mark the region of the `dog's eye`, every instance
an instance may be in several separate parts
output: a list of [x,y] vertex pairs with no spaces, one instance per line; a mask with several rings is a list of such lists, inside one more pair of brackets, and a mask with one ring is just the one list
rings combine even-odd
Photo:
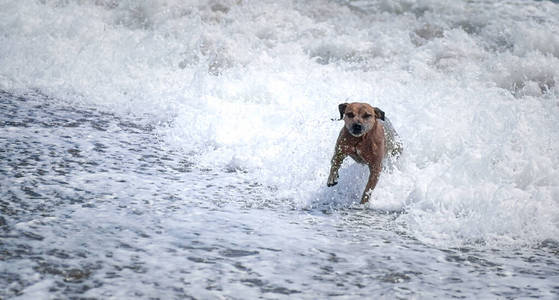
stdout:
[[367,113],[363,115],[363,118],[368,118],[372,117],[372,115]]
[[352,113],[346,113],[346,116],[349,118],[354,118],[354,114]]

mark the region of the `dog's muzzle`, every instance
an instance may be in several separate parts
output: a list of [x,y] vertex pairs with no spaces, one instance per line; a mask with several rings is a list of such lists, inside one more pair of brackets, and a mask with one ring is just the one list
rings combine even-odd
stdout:
[[351,125],[351,130],[350,130],[353,135],[359,135],[361,134],[363,130],[363,126],[360,124],[356,124],[358,123]]

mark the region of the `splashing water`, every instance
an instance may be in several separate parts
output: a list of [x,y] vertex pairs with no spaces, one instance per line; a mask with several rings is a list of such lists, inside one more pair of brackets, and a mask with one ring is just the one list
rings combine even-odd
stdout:
[[[419,275],[399,264],[381,266],[361,256],[352,263],[348,253],[364,251],[350,236],[379,248],[377,239],[412,245],[426,253],[413,255],[395,246],[389,249],[400,259],[436,261],[418,283],[420,287],[449,263],[474,265],[481,270],[498,270],[487,280],[497,280],[527,267],[517,262],[507,271],[506,255],[491,257],[485,249],[522,249],[516,257],[531,257],[530,247],[555,249],[559,230],[559,41],[559,4],[547,1],[313,1],[77,1],[0,1],[0,89],[2,93],[2,219],[5,235],[32,240],[28,244],[8,243],[0,246],[16,264],[9,264],[23,275],[3,281],[10,283],[9,295],[37,296],[56,285],[57,276],[69,282],[86,282],[92,297],[134,297],[119,293],[119,283],[99,285],[112,275],[138,280],[168,275],[167,296],[181,295],[169,285],[181,282],[181,270],[148,259],[155,254],[164,262],[183,254],[190,277],[214,275],[219,282],[203,282],[209,287],[185,294],[203,298],[218,295],[301,295],[318,270],[306,270],[293,282],[278,286],[275,279],[313,261],[299,260],[302,256],[343,261],[333,269],[341,273],[373,268],[391,269],[369,277],[377,286],[357,275],[370,289],[348,291],[355,296],[385,289],[390,282],[411,283]],[[368,102],[384,110],[404,142],[405,152],[399,161],[385,169],[365,211],[358,204],[368,170],[348,160],[341,169],[339,185],[326,188],[330,157],[341,123],[330,121],[337,116],[337,103],[348,101]],[[329,271],[320,285],[324,296],[335,294],[335,284],[349,284],[332,279]],[[92,240],[55,238],[70,235],[75,228],[91,235]],[[558,295],[545,280],[532,295]],[[277,272],[266,261],[296,257]],[[17,259],[35,254],[36,249],[57,262]],[[347,253],[321,243],[326,239],[347,244]],[[556,255],[545,277],[558,278]],[[154,286],[139,291],[145,297],[162,293]],[[79,247],[86,247],[87,267],[80,262]],[[238,283],[227,286],[237,273],[249,274]],[[432,290],[422,295],[462,295],[454,290],[439,294]],[[419,295],[399,290],[395,295],[405,297]],[[523,285],[523,281],[510,280],[506,286]],[[116,266],[121,270],[107,270],[106,264]],[[75,249],[66,254],[53,249]],[[369,249],[366,256],[382,254]]]

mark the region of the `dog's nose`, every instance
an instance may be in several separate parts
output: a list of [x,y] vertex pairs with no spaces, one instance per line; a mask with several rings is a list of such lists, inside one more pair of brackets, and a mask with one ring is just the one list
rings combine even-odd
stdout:
[[353,124],[351,128],[353,133],[361,133],[361,132],[363,128],[361,124]]

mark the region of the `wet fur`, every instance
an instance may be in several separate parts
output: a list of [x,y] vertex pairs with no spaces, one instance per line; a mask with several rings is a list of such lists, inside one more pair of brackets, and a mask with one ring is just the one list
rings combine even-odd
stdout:
[[378,181],[382,167],[382,162],[386,152],[386,146],[384,124],[380,121],[385,121],[385,113],[381,110],[366,103],[343,103],[339,105],[340,119],[344,119],[344,126],[341,130],[336,143],[334,154],[331,161],[331,167],[327,185],[332,186],[337,185],[338,171],[344,159],[349,156],[357,162],[368,166],[370,171],[369,178],[361,198],[361,203],[365,203],[369,201],[371,192],[375,187]]

